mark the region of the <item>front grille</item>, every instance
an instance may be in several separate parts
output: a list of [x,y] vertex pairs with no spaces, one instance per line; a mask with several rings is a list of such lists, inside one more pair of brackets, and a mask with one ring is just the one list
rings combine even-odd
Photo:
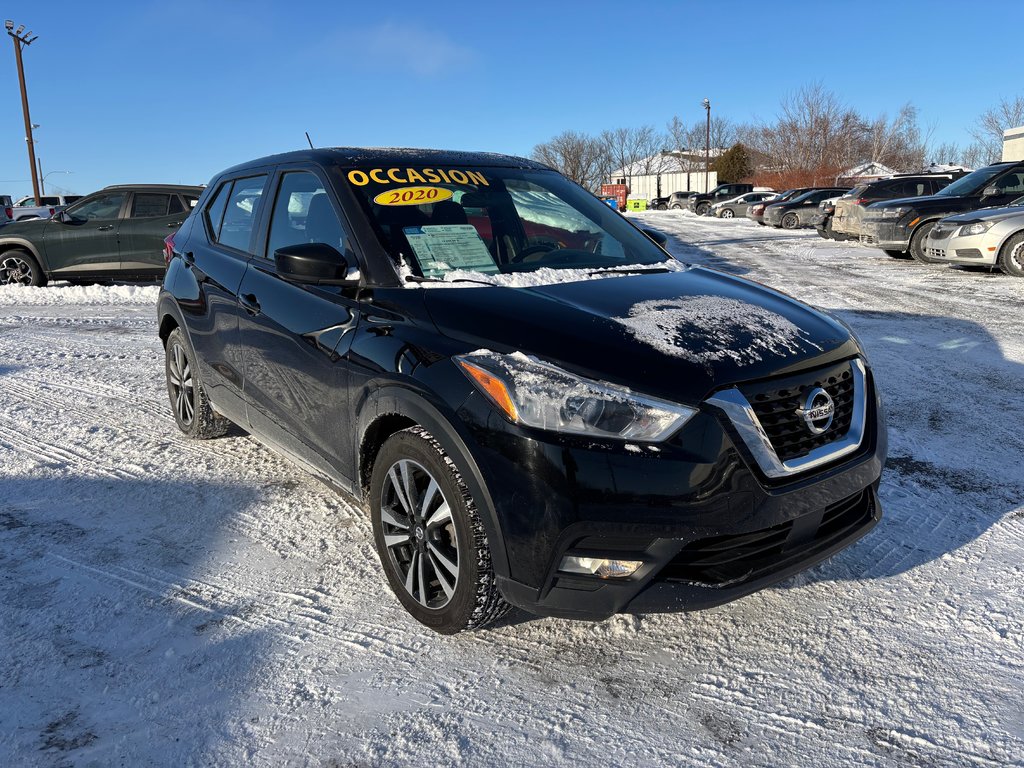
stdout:
[[822,550],[845,538],[874,517],[874,503],[870,488],[860,492],[817,512],[771,527],[752,532],[711,537],[688,543],[655,578],[664,581],[683,581],[714,586],[726,586],[754,580],[802,559],[816,550]]
[[871,234],[860,234],[860,243],[866,245],[873,245],[877,244],[878,240],[876,236]]
[[[748,400],[779,459],[784,462],[805,455],[816,448],[826,445],[846,435],[850,428],[854,406],[854,381],[850,361],[781,379],[777,379],[759,384],[740,386],[741,391]],[[812,433],[797,411],[804,407],[808,393],[819,386],[833,398],[835,410],[832,422],[826,431],[817,435]]]
[[929,247],[927,250],[927,254],[930,258],[939,259],[946,259],[946,250],[942,248]]

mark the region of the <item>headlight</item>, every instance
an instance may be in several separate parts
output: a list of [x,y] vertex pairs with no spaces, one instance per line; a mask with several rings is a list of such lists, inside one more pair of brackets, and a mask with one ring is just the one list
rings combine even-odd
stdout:
[[884,208],[877,217],[884,220],[893,219],[898,219],[913,209],[907,206],[897,206],[899,207],[888,208]]
[[989,230],[994,224],[994,222],[988,221],[980,221],[967,223],[961,226],[958,234],[961,236],[978,235],[983,234]]
[[627,389],[583,378],[522,353],[507,355],[487,351],[454,358],[467,376],[512,422],[555,432],[643,442],[654,442],[667,438],[697,413],[695,409],[634,393]]

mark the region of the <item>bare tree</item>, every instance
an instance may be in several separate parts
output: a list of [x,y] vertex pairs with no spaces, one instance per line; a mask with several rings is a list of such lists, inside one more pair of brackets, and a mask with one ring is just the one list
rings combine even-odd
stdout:
[[906,103],[891,121],[884,113],[867,126],[866,142],[870,143],[864,156],[875,162],[903,171],[917,170],[924,165],[925,151],[925,144],[921,137],[917,109],[912,104]]
[[969,132],[977,143],[980,153],[981,165],[987,164],[999,161],[1002,155],[1003,132],[1008,129],[1024,125],[1024,97],[1017,96],[1011,100],[1003,98],[998,105],[987,110],[979,117],[975,126]]
[[596,191],[609,172],[609,166],[601,140],[576,131],[565,131],[546,142],[536,145],[531,153],[531,157],[552,167],[582,186],[592,191]]
[[668,170],[668,159],[662,154],[670,139],[649,125],[637,128],[621,128],[603,131],[600,137],[604,152],[611,160],[616,169],[621,169],[627,185],[631,186],[632,176],[658,174]]

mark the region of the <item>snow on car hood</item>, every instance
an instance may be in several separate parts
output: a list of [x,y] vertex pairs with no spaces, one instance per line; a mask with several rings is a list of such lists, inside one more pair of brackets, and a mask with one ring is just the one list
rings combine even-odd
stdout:
[[441,333],[470,345],[471,349],[486,348],[501,352],[524,352],[582,375],[680,402],[699,402],[715,389],[729,384],[780,374],[854,355],[859,350],[844,326],[811,308],[781,294],[748,281],[701,268],[684,271],[514,288],[489,287],[478,290],[438,289],[423,292],[427,310]]

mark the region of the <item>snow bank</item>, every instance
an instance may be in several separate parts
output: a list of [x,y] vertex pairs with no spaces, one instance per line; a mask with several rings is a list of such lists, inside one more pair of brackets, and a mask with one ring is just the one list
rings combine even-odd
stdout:
[[155,306],[159,293],[159,285],[85,285],[81,286],[59,285],[51,285],[43,287],[27,287],[19,286],[0,286],[0,306],[53,305],[143,305],[150,304]]

